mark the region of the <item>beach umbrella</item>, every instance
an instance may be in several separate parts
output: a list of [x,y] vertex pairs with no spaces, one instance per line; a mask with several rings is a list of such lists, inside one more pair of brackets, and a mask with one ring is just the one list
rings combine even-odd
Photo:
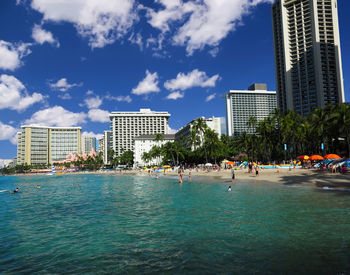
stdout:
[[308,160],[309,158],[309,156],[305,155],[301,155],[303,156],[299,156],[298,159],[301,160]]
[[341,159],[341,157],[335,154],[328,154],[323,158],[328,159]]
[[324,160],[324,158],[322,156],[318,155],[311,155],[313,156],[309,157],[309,160]]
[[165,168],[170,168],[172,166],[167,165],[165,165],[161,167]]
[[206,163],[205,166],[214,166],[210,163]]
[[236,162],[229,161],[227,162],[225,163],[229,165],[234,165],[235,163]]

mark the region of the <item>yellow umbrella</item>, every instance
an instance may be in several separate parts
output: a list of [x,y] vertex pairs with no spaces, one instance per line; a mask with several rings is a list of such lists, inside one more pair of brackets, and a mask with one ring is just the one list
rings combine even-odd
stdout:
[[159,168],[156,166],[152,167],[155,168]]
[[165,165],[161,167],[165,168],[170,168],[172,166],[167,165]]

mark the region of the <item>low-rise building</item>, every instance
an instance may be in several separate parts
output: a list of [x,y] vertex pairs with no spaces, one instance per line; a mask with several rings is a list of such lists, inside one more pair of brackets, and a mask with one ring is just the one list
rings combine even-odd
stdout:
[[134,138],[134,144],[135,148],[134,153],[134,166],[145,166],[157,164],[157,162],[161,162],[162,161],[161,157],[160,159],[153,159],[146,162],[142,159],[142,157],[145,152],[147,153],[151,150],[153,146],[161,146],[168,142],[174,142],[175,138],[175,134],[164,134],[163,136],[162,134],[163,140],[159,141],[155,141],[156,135],[142,135]]
[[[189,141],[191,137],[191,135],[192,129],[195,124],[195,119],[190,122],[180,129],[179,129],[175,135],[175,140],[179,142],[180,144],[188,149],[195,150],[194,145],[191,146]],[[214,116],[210,118],[201,117],[207,125],[209,129],[213,130],[214,131],[218,134],[219,138],[222,134],[226,134],[226,129],[222,129],[222,124],[224,123],[225,119],[226,118],[218,117],[214,117]],[[203,142],[204,138],[202,134],[200,134],[199,139]]]

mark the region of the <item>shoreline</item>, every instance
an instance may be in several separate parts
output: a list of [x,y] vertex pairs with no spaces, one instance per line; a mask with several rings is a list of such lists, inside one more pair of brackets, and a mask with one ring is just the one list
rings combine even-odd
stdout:
[[[240,181],[250,184],[257,185],[267,184],[282,185],[298,185],[319,187],[340,188],[338,189],[350,188],[350,174],[333,174],[328,171],[301,169],[303,168],[297,168],[293,169],[279,169],[279,174],[276,169],[267,169],[259,171],[259,176],[257,176],[253,173],[248,173],[247,169],[241,170],[235,170],[235,184],[240,184]],[[184,182],[188,182],[188,175],[191,171],[192,181],[195,182],[206,181],[232,185],[231,174],[231,170],[212,171],[208,172],[206,171],[186,170],[183,176]],[[131,176],[149,176],[147,171],[131,170],[127,170],[121,173],[114,171],[103,171],[88,172],[68,173],[64,175],[109,175],[122,176],[126,175]],[[170,171],[165,174],[159,173],[160,178],[163,177],[169,177],[177,179],[179,174],[175,171]],[[8,175],[11,176],[27,176],[46,175],[44,174],[39,174],[30,173],[26,174],[20,174]],[[151,173],[150,177],[154,177],[156,175]]]

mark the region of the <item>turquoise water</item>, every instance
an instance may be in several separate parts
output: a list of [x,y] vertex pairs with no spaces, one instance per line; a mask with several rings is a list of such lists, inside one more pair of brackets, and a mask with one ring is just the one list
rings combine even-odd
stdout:
[[[0,193],[0,273],[9,274],[47,273],[84,274],[122,273],[143,274],[153,273],[190,274],[221,273],[289,273],[348,274],[350,269],[350,192],[345,191],[339,192],[308,187],[295,187],[263,185],[254,186],[239,181],[231,193],[226,191],[229,182],[222,184],[199,182],[176,184],[176,179],[164,178],[156,179],[143,177],[80,175],[62,176],[0,177],[0,190],[14,189],[17,185],[22,191],[18,194]],[[38,184],[42,185],[40,189],[34,188]]]

